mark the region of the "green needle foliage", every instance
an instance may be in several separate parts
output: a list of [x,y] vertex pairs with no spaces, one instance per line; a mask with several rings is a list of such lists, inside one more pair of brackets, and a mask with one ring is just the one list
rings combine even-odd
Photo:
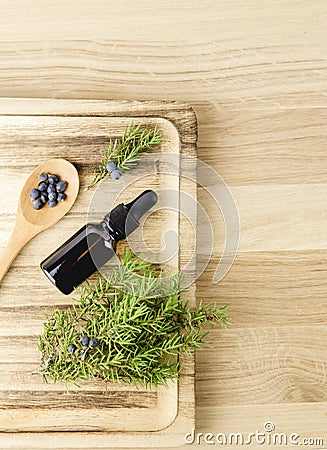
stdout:
[[[147,288],[138,291],[122,290],[125,281],[119,277],[125,272],[117,269],[110,279],[99,278],[95,285],[86,284],[80,288],[80,296],[75,306],[64,310],[55,309],[45,321],[43,334],[39,336],[39,348],[41,352],[41,360],[40,371],[47,383],[49,377],[56,381],[70,382],[77,386],[79,380],[98,379],[108,382],[132,383],[149,387],[160,384],[167,385],[167,380],[178,378],[180,371],[179,355],[188,354],[191,349],[200,349],[207,343],[205,339],[208,332],[202,330],[205,323],[219,324],[224,327],[229,324],[225,306],[219,308],[215,305],[202,304],[194,310],[190,309],[188,302],[181,300],[180,291],[175,289],[168,290],[161,295],[150,297],[146,295]],[[122,261],[124,269],[144,276],[153,281],[149,286],[152,292],[156,282],[160,286],[159,269],[138,258],[131,251],[125,251]],[[96,348],[88,348],[86,359],[80,356],[86,353],[79,339],[85,335],[98,340],[99,344]],[[71,343],[77,347],[73,353],[68,352],[68,347]]]
[[115,162],[119,170],[124,171],[128,170],[135,166],[141,155],[143,155],[147,153],[162,142],[165,136],[156,128],[152,129],[147,129],[144,125],[131,123],[125,130],[121,139],[110,140],[108,149],[104,151],[104,156],[98,168],[95,172],[93,181],[89,186],[89,188],[94,186],[99,182],[105,179],[110,175],[106,168],[107,163],[111,161]]

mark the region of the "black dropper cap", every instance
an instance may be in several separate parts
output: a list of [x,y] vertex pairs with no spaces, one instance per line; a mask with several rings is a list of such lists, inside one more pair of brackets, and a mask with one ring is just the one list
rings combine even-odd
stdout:
[[110,213],[105,216],[104,221],[105,224],[109,229],[110,234],[116,242],[125,238],[135,230],[139,225],[139,219],[157,203],[158,197],[154,191],[150,190],[146,190],[131,202],[126,205],[122,203],[115,207]]

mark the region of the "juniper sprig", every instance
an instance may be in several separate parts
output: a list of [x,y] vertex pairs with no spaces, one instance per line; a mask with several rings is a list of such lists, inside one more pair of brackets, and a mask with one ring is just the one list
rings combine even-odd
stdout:
[[[205,323],[219,324],[224,327],[229,323],[226,311],[227,305],[220,307],[216,305],[202,304],[192,311],[187,301],[181,299],[180,291],[175,289],[166,292],[161,296],[148,297],[143,290],[131,292],[123,289],[124,280],[119,278],[120,273],[118,268],[109,280],[100,276],[97,282],[93,285],[87,283],[80,288],[80,295],[76,305],[66,309],[55,309],[49,316],[44,324],[43,334],[39,336],[39,348],[41,352],[41,361],[40,370],[46,382],[50,378],[56,382],[61,381],[70,382],[77,386],[79,380],[99,379],[105,382],[120,382],[146,386],[162,384],[167,386],[167,380],[178,378],[180,371],[179,355],[188,354],[191,349],[201,349],[207,343],[206,338],[208,332],[203,329]],[[154,280],[153,287],[158,279],[158,269],[149,263],[142,260],[129,251],[125,251],[122,261],[124,268]],[[87,347],[81,341],[86,336],[98,344],[94,347]],[[113,281],[120,283],[120,288],[113,286]]]
[[132,123],[126,127],[122,136],[121,139],[110,140],[108,148],[104,151],[104,155],[96,171],[95,169],[94,178],[88,188],[92,187],[109,176],[106,166],[108,162],[113,161],[116,165],[118,170],[125,171],[130,169],[135,166],[140,157],[162,142],[165,136],[156,128],[150,130],[141,124],[136,124]]

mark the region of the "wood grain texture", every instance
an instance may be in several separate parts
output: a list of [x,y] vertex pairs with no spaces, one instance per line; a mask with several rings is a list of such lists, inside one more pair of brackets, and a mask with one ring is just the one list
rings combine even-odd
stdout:
[[[197,386],[198,392],[202,392],[209,388],[211,394],[206,401],[212,406],[226,402],[230,405],[242,405],[310,403],[320,402],[324,404],[327,400],[327,393],[324,388],[326,381],[326,368],[325,349],[320,343],[326,339],[326,328],[314,326],[303,327],[294,325],[292,326],[272,326],[264,328],[233,329],[226,332],[218,331],[212,331],[212,339],[215,343],[210,347],[220,351],[212,352],[210,360],[201,352],[197,357],[200,367],[197,371]],[[216,368],[218,378],[208,369],[212,366]],[[229,358],[231,349],[233,349],[233,359]],[[224,348],[221,348],[220,343],[224,339]],[[261,387],[266,386],[266,390]]]
[[311,251],[262,251],[246,253],[239,253],[231,269],[227,275],[220,283],[218,287],[211,282],[218,259],[213,259],[197,282],[197,290],[199,298],[205,298],[211,301],[225,302],[230,303],[230,312],[233,322],[233,328],[245,328],[281,326],[303,326],[312,325],[323,326],[326,322],[327,309],[323,307],[326,297],[326,290],[327,254],[326,250],[313,250]]
[[[111,447],[117,447],[125,443],[124,433],[143,433],[146,440],[147,433],[151,433],[152,441],[158,445],[171,446],[174,438],[181,439],[184,425],[194,426],[194,359],[182,361],[183,371],[179,382],[168,383],[168,388],[162,387],[148,391],[131,387],[112,384],[106,392],[99,382],[82,383],[81,389],[67,393],[64,385],[43,385],[41,376],[35,372],[35,366],[39,358],[35,336],[42,331],[42,324],[51,307],[67,308],[73,298],[64,296],[52,286],[37,267],[40,261],[51,248],[55,248],[85,222],[88,210],[91,216],[90,222],[100,220],[111,208],[108,203],[109,198],[120,196],[115,203],[129,200],[148,187],[163,192],[168,187],[176,192],[177,209],[179,202],[179,189],[183,189],[196,199],[196,182],[186,184],[179,176],[180,171],[195,179],[197,130],[195,115],[190,107],[179,103],[139,102],[105,102],[106,108],[99,117],[82,106],[84,102],[66,101],[63,110],[61,102],[51,101],[27,102],[28,116],[24,107],[24,102],[4,99],[0,101],[0,118],[4,140],[1,146],[1,155],[6,155],[6,149],[11,148],[10,161],[4,161],[0,169],[4,180],[16,179],[13,184],[19,184],[20,173],[15,162],[22,153],[26,145],[39,155],[42,147],[42,158],[48,159],[47,148],[51,154],[54,141],[69,153],[70,160],[77,165],[82,182],[89,184],[103,152],[103,146],[108,144],[109,138],[121,136],[125,128],[132,120],[160,128],[166,137],[158,151],[166,156],[162,164],[155,152],[145,159],[145,165],[140,164],[132,172],[124,174],[124,183],[112,182],[96,190],[82,191],[72,209],[58,225],[65,224],[62,233],[54,225],[47,235],[40,233],[25,249],[28,266],[19,270],[19,261],[9,270],[1,289],[2,304],[1,333],[3,337],[0,354],[0,377],[2,384],[0,391],[0,427],[6,438],[11,437],[16,445],[23,442],[20,438],[25,431],[34,432],[40,449],[50,444],[50,435],[44,432],[63,431],[108,431],[107,440]],[[169,229],[182,236],[177,258],[170,258],[170,264],[176,268],[186,265],[191,239],[184,220],[172,212],[158,210],[145,221],[143,233],[145,240],[152,250],[160,250],[161,235]],[[6,235],[8,231],[7,210],[14,218],[16,205],[7,198],[2,205],[2,225]],[[86,157],[91,142],[100,146],[96,136],[97,129],[102,141],[106,130],[106,138],[96,161]],[[183,164],[180,154],[193,156],[191,163]],[[195,288],[187,294],[191,304],[195,305]],[[164,437],[169,428],[172,442],[167,443]],[[189,211],[190,217],[196,220],[196,207]],[[39,242],[41,253],[32,249]],[[101,441],[96,438],[93,443],[101,446]],[[25,165],[22,172],[26,175],[28,169]],[[160,165],[165,164],[166,175]],[[93,417],[92,421],[85,420],[86,417]],[[21,270],[28,275],[23,278]],[[192,271],[196,266],[191,262]],[[24,307],[19,305],[22,298]],[[170,158],[175,152],[176,158]],[[18,302],[12,300],[15,295]]]
[[207,103],[197,103],[196,110],[199,121],[199,158],[214,167],[224,179],[228,181],[228,186],[250,186],[285,185],[298,184],[299,180],[304,184],[325,183],[327,176],[326,131],[323,125],[326,121],[326,108],[314,108],[309,106],[304,108],[263,110],[258,109],[250,110],[228,110],[217,114],[217,108]]
[[154,5],[145,0],[106,3],[102,0],[96,1],[92,7],[75,0],[68,5],[61,0],[55,4],[46,4],[39,0],[28,0],[19,9],[5,0],[4,20],[0,32],[2,60],[0,91],[6,92],[11,96],[34,96],[57,97],[102,98],[162,99],[195,101],[200,99],[212,102],[219,108],[276,108],[312,106],[325,106],[325,99],[320,93],[325,81],[326,62],[325,57],[326,43],[322,37],[327,6],[321,0],[309,5],[304,1],[233,2],[208,0],[201,2],[183,0],[177,4],[171,0],[165,0],[159,5]]
[[[51,98],[184,100],[191,103],[197,114],[199,125],[199,157],[217,170],[231,188],[240,211],[241,227],[241,250],[228,274],[219,285],[212,284],[212,277],[221,253],[223,226],[218,214],[214,215],[216,244],[212,261],[198,282],[198,298],[230,303],[234,334],[215,332],[216,345],[197,355],[196,429],[203,432],[252,432],[271,419],[279,432],[296,432],[302,436],[323,436],[326,444],[326,384],[322,375],[327,356],[316,346],[326,347],[326,207],[326,50],[325,27],[327,12],[326,1],[282,0],[249,1],[203,0],[162,1],[155,4],[146,0],[79,2],[29,0],[24,2],[1,1],[0,54],[0,95],[10,97],[46,97]],[[2,288],[5,299],[4,307],[28,307],[33,290],[13,288],[5,279]],[[51,438],[55,448],[71,446],[95,449],[95,438],[92,434],[70,437],[54,433]],[[30,150],[35,158],[40,157],[30,146],[12,169],[14,181],[6,187],[13,197],[19,182],[24,176]],[[13,274],[35,262],[43,244],[36,238],[33,248],[22,252],[12,269]],[[80,213],[72,211],[72,225],[58,224],[62,233],[67,225],[67,236],[82,218]],[[104,116],[105,105],[90,101],[88,110]],[[35,449],[35,439],[28,432],[23,436],[24,448]],[[135,447],[155,446],[148,437],[133,441]],[[0,444],[0,449],[15,445],[15,441],[5,435]],[[51,293],[45,284],[37,287],[51,303]],[[182,442],[166,434],[166,442],[182,448]],[[211,201],[200,191],[201,201],[210,213]],[[89,144],[88,151],[92,160],[102,145],[100,139],[96,150]],[[9,235],[0,222],[2,246]],[[6,153],[0,152],[1,165],[9,163]],[[12,211],[5,217],[11,227],[14,219]],[[283,359],[276,366],[276,355],[279,348]],[[228,388],[241,398],[237,405]],[[300,361],[287,357],[287,347]],[[281,387],[267,373],[272,370]],[[102,448],[107,446],[106,437],[102,435]],[[221,370],[226,387],[219,380]],[[268,448],[264,444],[250,448]]]

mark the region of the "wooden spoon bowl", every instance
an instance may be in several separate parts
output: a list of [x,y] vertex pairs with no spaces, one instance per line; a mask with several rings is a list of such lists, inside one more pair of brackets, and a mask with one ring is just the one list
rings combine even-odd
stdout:
[[[0,261],[0,282],[9,268],[14,259],[23,247],[35,236],[53,225],[61,219],[72,207],[77,197],[79,189],[79,177],[76,168],[66,160],[58,158],[45,161],[36,168],[29,176],[24,185],[20,195],[15,226],[8,244]],[[31,189],[36,188],[40,181],[39,176],[42,172],[47,173],[52,173],[58,175],[60,179],[67,182],[67,187],[65,193],[67,196],[63,202],[59,202],[55,207],[49,208],[47,204],[40,210],[34,210],[29,196]]]

